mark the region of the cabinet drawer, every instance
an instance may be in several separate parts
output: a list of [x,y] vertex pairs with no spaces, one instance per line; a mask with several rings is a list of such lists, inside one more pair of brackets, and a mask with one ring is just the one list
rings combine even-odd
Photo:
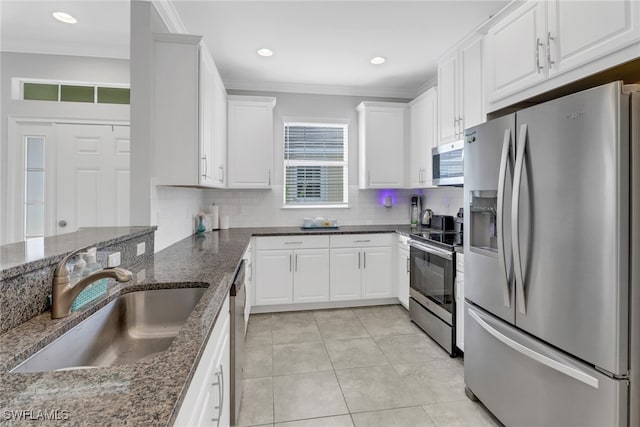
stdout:
[[369,247],[392,246],[394,234],[388,233],[381,233],[379,234],[358,234],[336,235],[331,235],[331,248],[350,247]]
[[288,249],[292,250],[304,248],[329,248],[329,236],[308,236],[295,235],[291,236],[256,237],[256,250],[275,250]]
[[456,270],[459,272],[463,273],[464,271],[464,255],[461,253],[456,252]]

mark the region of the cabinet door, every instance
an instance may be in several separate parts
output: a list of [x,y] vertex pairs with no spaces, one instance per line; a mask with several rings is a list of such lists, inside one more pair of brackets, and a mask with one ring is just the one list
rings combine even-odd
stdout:
[[293,302],[293,251],[287,250],[267,250],[256,252],[255,289],[256,301],[256,305],[288,304]]
[[303,249],[294,251],[294,274],[293,303],[299,303],[329,301],[329,249]]
[[461,80],[460,78],[462,101],[462,123],[460,127],[464,129],[475,126],[485,121],[483,102],[484,98],[483,86],[482,49],[482,38],[477,38],[460,49],[460,62]]
[[214,171],[215,163],[214,146],[214,111],[215,89],[215,67],[212,59],[207,49],[202,46],[200,58],[200,121],[200,157],[199,184],[206,186],[212,186],[214,183]]
[[228,188],[270,188],[272,183],[273,155],[273,101],[262,102],[248,101],[238,101],[235,96],[234,99],[229,98],[228,107]]
[[330,250],[330,297],[331,301],[360,299],[362,295],[361,279],[362,257],[361,252],[359,248],[338,248]]
[[404,307],[408,309],[409,301],[409,288],[410,284],[409,282],[410,276],[409,271],[409,252],[405,250],[399,250],[397,260],[397,288],[398,298],[401,303]]
[[640,2],[632,0],[600,1],[577,1],[553,0],[548,2],[548,37],[545,41],[550,49],[549,66],[550,75],[559,74],[609,54],[632,43],[640,41]]
[[405,142],[405,108],[372,108],[366,111],[365,119],[366,123],[365,146],[365,154],[366,188],[404,188],[404,164]]
[[375,247],[373,248],[364,248],[362,251],[363,255],[362,270],[362,298],[384,298],[393,296],[392,259],[392,247]]
[[432,88],[425,93],[419,100],[410,107],[410,112],[411,116],[410,121],[411,125],[409,157],[410,168],[409,175],[409,184],[410,188],[425,188],[432,187],[432,154],[431,150],[434,146],[437,135],[437,92],[436,88]]
[[212,379],[211,386],[213,389],[212,395],[219,400],[213,402],[215,415],[212,419],[212,425],[217,426],[230,426],[230,401],[234,398],[230,394],[230,384],[233,374],[230,370],[230,330],[227,325],[222,341],[222,345],[219,351],[215,364],[216,373]]
[[541,2],[534,0],[529,0],[519,8],[489,29],[486,38],[488,83],[488,102],[494,102],[499,100],[542,81],[547,78],[547,69],[545,65],[546,52],[544,43],[546,38],[546,2]]
[[460,350],[464,351],[464,282],[463,273],[459,272],[456,272],[455,287],[456,315],[456,345]]
[[459,131],[458,126],[458,113],[457,102],[458,96],[457,73],[458,63],[457,51],[448,58],[442,61],[438,67],[438,100],[439,144],[450,142],[457,140]]
[[214,82],[214,107],[213,151],[212,174],[215,187],[223,188],[226,187],[227,157],[227,96],[225,87],[217,71]]

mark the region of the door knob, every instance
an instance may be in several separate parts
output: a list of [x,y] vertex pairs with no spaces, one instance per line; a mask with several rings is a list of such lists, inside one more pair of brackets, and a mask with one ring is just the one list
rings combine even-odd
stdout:
[[60,220],[58,223],[59,226],[62,227],[66,227],[67,225],[67,221],[65,220]]

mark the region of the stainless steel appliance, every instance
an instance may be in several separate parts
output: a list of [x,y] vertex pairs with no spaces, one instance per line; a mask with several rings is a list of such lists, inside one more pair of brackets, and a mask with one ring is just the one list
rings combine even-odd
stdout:
[[461,243],[459,234],[454,233],[442,232],[423,232],[419,234],[413,234],[409,243],[410,247],[410,289],[409,310],[411,319],[446,350],[451,356],[455,356],[455,297],[454,293],[455,281],[455,255],[454,246]]
[[230,411],[231,425],[237,424],[242,395],[244,355],[245,333],[245,315],[246,295],[245,278],[246,266],[244,258],[240,263],[236,271],[230,290],[230,333],[231,356],[230,367],[231,372],[230,393]]
[[431,225],[431,220],[433,216],[433,211],[430,209],[425,209],[421,211],[420,216],[420,225],[424,227],[430,227]]
[[433,215],[431,222],[431,229],[438,231],[454,231],[454,217],[449,215]]
[[434,185],[443,186],[462,186],[464,183],[464,171],[463,167],[464,151],[464,139],[451,143],[440,145],[432,149],[432,181]]
[[[640,225],[640,126],[640,86],[625,87],[619,81],[518,111],[465,131],[465,367],[465,385],[500,421],[509,426],[640,426],[640,300],[639,271],[640,233],[632,224]],[[557,218],[572,218],[571,222],[559,222]]]

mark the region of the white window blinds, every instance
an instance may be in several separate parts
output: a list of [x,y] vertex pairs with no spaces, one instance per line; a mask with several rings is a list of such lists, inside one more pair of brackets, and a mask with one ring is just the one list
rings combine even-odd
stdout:
[[348,200],[348,187],[347,179],[348,175],[347,150],[347,126],[340,124],[285,123],[284,135],[284,165],[285,189],[284,200],[285,206],[317,206],[321,205],[332,206],[346,205]]

